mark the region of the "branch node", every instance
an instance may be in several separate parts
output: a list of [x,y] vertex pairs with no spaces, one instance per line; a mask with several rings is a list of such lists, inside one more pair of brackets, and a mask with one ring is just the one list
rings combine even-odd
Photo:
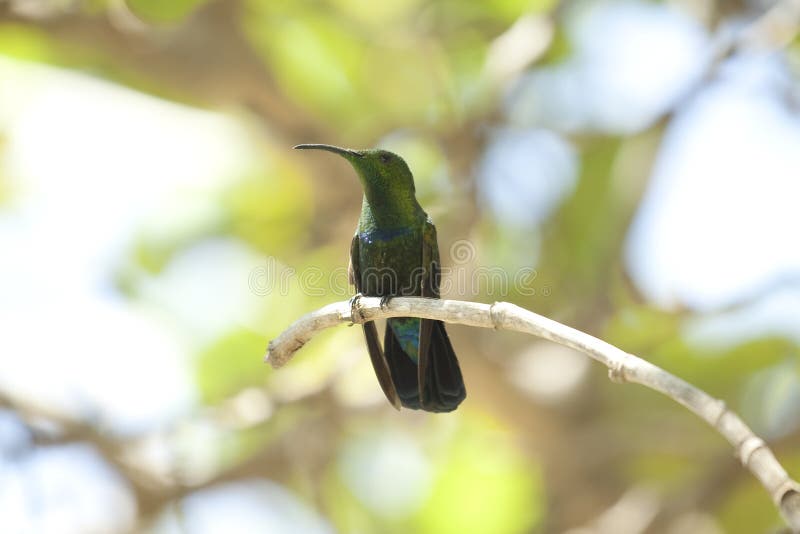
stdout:
[[788,477],[775,489],[773,496],[776,504],[780,506],[785,499],[789,499],[790,496],[795,493],[800,494],[800,484]]
[[625,361],[617,361],[613,366],[609,368],[608,375],[609,379],[614,383],[623,384],[627,382]]
[[718,429],[720,425],[721,421],[723,417],[727,412],[727,406],[725,402],[718,398],[715,402],[715,407],[718,412],[716,416],[712,418],[713,420],[713,426]]
[[774,498],[780,509],[782,515],[785,520],[795,532],[800,532],[800,484],[791,480],[787,480],[779,489],[779,493],[774,494]]
[[495,308],[503,304],[504,303],[496,301],[492,303],[489,309],[489,313],[492,324],[494,330],[499,330],[501,322],[496,314]]
[[750,435],[739,447],[738,454],[741,462],[744,466],[748,466],[753,454],[760,449],[766,447],[766,445],[764,441],[756,436]]

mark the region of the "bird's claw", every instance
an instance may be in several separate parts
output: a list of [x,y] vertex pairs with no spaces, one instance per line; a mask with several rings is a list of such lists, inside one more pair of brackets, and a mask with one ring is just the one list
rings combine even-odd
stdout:
[[351,321],[350,326],[356,323],[358,318],[360,318],[360,314],[358,310],[358,303],[360,299],[363,295],[359,292],[354,295],[354,296],[350,298],[349,302],[350,306],[350,319]]
[[380,310],[384,310],[388,307],[389,301],[394,297],[390,296],[382,296],[380,302]]

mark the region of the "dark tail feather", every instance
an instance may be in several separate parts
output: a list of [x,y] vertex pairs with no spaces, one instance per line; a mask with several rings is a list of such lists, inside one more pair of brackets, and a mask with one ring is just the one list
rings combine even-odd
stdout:
[[427,375],[421,403],[418,383],[417,366],[402,349],[391,328],[387,325],[384,340],[384,351],[397,392],[403,406],[412,409],[422,409],[433,412],[447,412],[455,410],[467,395],[459,365],[443,323],[434,320],[428,349],[429,353]]
[[400,399],[402,406],[413,409],[420,409],[420,399],[417,378],[417,366],[403,350],[391,327],[387,324],[386,326],[384,340],[384,352],[391,374],[397,394]]
[[429,361],[422,403],[425,410],[436,412],[447,412],[455,410],[466,397],[466,391],[459,365],[443,323],[439,321],[433,321],[429,350]]
[[399,410],[401,404],[394,386],[390,370],[383,352],[380,345],[376,326],[374,322],[370,321],[363,324],[363,329],[367,346],[371,361],[379,383],[384,393],[392,406]]

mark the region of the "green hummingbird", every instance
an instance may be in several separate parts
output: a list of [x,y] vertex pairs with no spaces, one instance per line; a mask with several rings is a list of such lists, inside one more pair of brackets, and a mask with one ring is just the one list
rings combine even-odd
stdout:
[[[435,226],[417,201],[412,173],[404,160],[392,152],[377,149],[355,150],[322,144],[301,144],[293,148],[325,150],[339,155],[349,161],[357,173],[364,191],[361,213],[350,248],[349,280],[359,294],[387,299],[397,296],[439,297],[440,262]],[[448,412],[456,409],[467,394],[457,359],[443,322],[416,318],[392,318],[387,320],[382,350],[374,321],[362,325],[370,358],[380,385],[390,403],[399,410],[400,406],[434,412]]]

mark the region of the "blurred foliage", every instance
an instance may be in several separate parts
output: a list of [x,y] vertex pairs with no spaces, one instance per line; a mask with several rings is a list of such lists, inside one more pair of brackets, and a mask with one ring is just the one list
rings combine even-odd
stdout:
[[201,353],[197,363],[197,382],[205,402],[212,403],[217,403],[250,386],[258,386],[264,383],[262,362],[251,356],[263,350],[267,340],[264,336],[248,331],[241,331],[232,333],[216,342]]
[[14,24],[4,23],[0,32],[0,50],[5,55],[16,58],[35,61],[56,62],[57,54],[53,49],[45,31]]
[[[581,171],[577,189],[550,224],[555,231],[552,239],[559,242],[545,243],[542,256],[543,260],[541,269],[556,286],[570,291],[564,298],[570,302],[587,295],[603,294],[602,288],[608,286],[610,273],[603,270],[612,268],[621,248],[621,240],[624,235],[620,230],[619,219],[625,215],[617,207],[611,184],[613,164],[617,156],[620,143],[618,139],[601,139],[588,143],[582,154]],[[573,245],[568,247],[560,246],[565,240]]]
[[550,9],[551,2],[499,0],[479,3],[436,2],[429,4],[411,0],[384,3],[380,8],[356,0],[325,3],[276,2],[269,0],[250,0],[247,4],[244,26],[251,41],[269,66],[286,94],[323,119],[337,122],[337,128],[342,138],[371,137],[385,131],[387,125],[428,125],[460,122],[485,109],[480,104],[481,75],[489,42],[522,13]]
[[276,251],[293,256],[306,248],[310,236],[307,235],[313,208],[310,186],[306,177],[287,165],[283,165],[266,174],[260,174],[243,179],[223,195],[222,204],[226,210],[227,227],[225,231],[243,240],[259,251],[268,254]]
[[164,2],[156,0],[128,0],[126,4],[132,13],[146,21],[160,23],[173,22],[178,22],[190,15],[193,11],[208,0],[173,0],[169,2]]
[[418,528],[414,531],[430,533],[480,533],[489,531],[499,533],[517,533],[528,532],[542,520],[545,498],[538,471],[523,454],[509,443],[509,437],[497,432],[491,419],[477,417],[457,433],[442,462],[432,486],[432,495],[421,512]]
[[[77,71],[187,105],[201,106],[236,117],[259,148],[253,161],[218,189],[168,198],[167,216],[143,222],[120,248],[116,288],[130,302],[148,301],[142,287],[193,245],[216,237],[232,238],[271,263],[255,266],[270,276],[287,274],[284,285],[261,297],[252,318],[206,340],[193,340],[192,369],[198,395],[195,417],[211,416],[213,466],[199,484],[266,476],[288,487],[341,532],[501,533],[558,532],[588,524],[618,501],[624,488],[643,485],[657,489],[662,509],[652,532],[666,532],[671,520],[698,510],[711,514],[723,532],[758,533],[781,523],[759,483],[740,469],[689,503],[683,496],[708,485],[730,453],[727,443],[676,404],[637,386],[610,386],[601,371],[582,378],[556,402],[547,404],[507,384],[512,359],[529,349],[531,339],[463,328],[452,330],[471,396],[457,414],[442,417],[393,411],[385,405],[369,368],[358,329],[333,329],[310,342],[287,367],[275,373],[261,362],[266,344],[294,318],[345,295],[331,296],[335,285],[346,289],[347,251],[360,204],[359,186],[347,167],[316,156],[292,154],[288,148],[300,141],[386,147],[404,155],[415,172],[419,199],[437,221],[444,265],[472,270],[481,265],[507,271],[531,267],[533,294],[512,286],[503,298],[587,331],[669,370],[753,418],[791,408],[793,382],[800,372],[796,341],[769,335],[723,348],[705,347],[686,336],[687,325],[701,313],[683,309],[660,309],[643,300],[626,276],[622,260],[624,242],[670,117],[640,132],[558,132],[579,155],[577,185],[541,227],[507,227],[481,208],[475,175],[490,128],[517,121],[503,113],[511,83],[488,75],[492,47],[524,16],[540,21],[551,34],[510,78],[522,76],[538,65],[562,63],[574,54],[564,7],[551,0],[434,1],[300,0],[128,0],[124,2],[45,2],[41,14],[0,10],[0,55]],[[366,505],[338,467],[346,451],[366,433],[382,434],[391,427],[417,448],[430,477],[420,482],[418,503],[393,515]],[[133,479],[145,525],[194,488],[182,481],[147,485]],[[777,453],[798,477],[797,424],[782,434],[765,423],[751,422],[778,435]],[[450,243],[469,238],[478,253],[471,263],[457,264],[448,254]],[[496,300],[486,282],[475,287],[475,300]],[[0,206],[12,193],[5,172],[0,172]],[[789,50],[797,56],[797,38]]]

